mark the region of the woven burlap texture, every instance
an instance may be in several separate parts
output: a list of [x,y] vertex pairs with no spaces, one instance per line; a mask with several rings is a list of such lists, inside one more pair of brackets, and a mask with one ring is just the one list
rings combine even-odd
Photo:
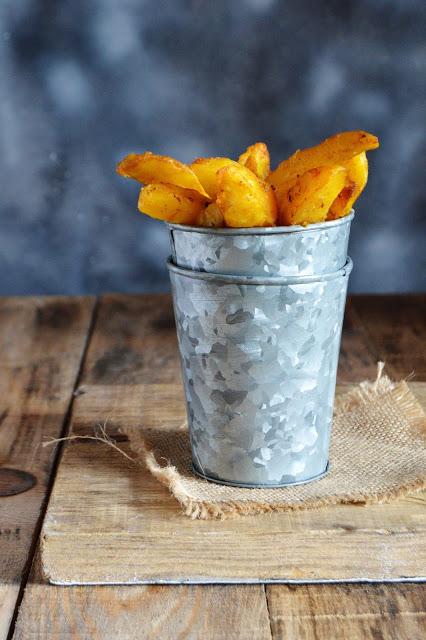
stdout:
[[182,507],[184,514],[192,518],[209,519],[221,519],[238,516],[290,510],[315,508],[333,504],[386,502],[426,487],[426,418],[422,408],[405,382],[393,383],[387,376],[383,376],[381,366],[376,382],[364,382],[347,393],[336,398],[330,454],[330,471],[323,479],[295,487],[252,489],[226,486],[212,483],[195,476],[191,471],[191,456],[187,426],[171,430],[143,430],[135,428],[123,429],[129,439],[131,449],[157,479],[167,487]]

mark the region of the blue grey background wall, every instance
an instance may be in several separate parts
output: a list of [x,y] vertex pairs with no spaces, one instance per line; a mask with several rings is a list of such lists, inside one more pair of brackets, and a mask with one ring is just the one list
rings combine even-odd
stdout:
[[425,288],[425,137],[426,7],[424,0],[235,0],[156,0],[19,0],[3,0],[0,7],[0,166],[1,183],[0,284],[1,294],[54,293],[91,293],[103,291],[151,291],[168,289],[168,277],[164,263],[169,248],[164,225],[140,215],[136,208],[138,185],[115,174],[115,163],[128,152],[150,150],[188,161],[200,155],[238,155],[249,144],[262,139],[269,145],[274,165],[299,147],[311,145],[339,130],[363,128],[380,136],[381,149],[370,154],[370,182],[358,203],[350,250],[356,266],[351,278],[352,292],[418,291]]

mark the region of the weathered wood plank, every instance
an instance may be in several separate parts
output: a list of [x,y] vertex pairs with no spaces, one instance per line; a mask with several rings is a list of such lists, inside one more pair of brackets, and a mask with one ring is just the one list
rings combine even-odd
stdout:
[[3,639],[7,638],[8,633],[12,619],[19,592],[19,583],[13,584],[0,584],[0,638]]
[[328,640],[334,638],[344,640],[424,640],[426,625],[426,584],[389,585],[357,584],[348,585],[301,585],[296,587],[289,585],[270,585],[266,587],[273,640]]
[[[134,467],[107,446],[85,441],[77,441],[66,449],[57,477],[45,522],[42,541],[44,564],[48,576],[55,583],[75,584],[94,583],[140,583],[153,581],[180,582],[249,582],[274,580],[357,580],[416,578],[426,576],[426,512],[419,508],[419,495],[385,505],[344,505],[307,511],[273,514],[260,518],[247,518],[225,521],[193,521],[180,516],[177,501],[144,469]],[[86,392],[76,400],[73,421],[81,432],[91,431],[98,410],[103,419],[112,416],[114,431],[125,425],[143,425],[150,429],[173,421],[180,422],[185,415],[179,385],[148,385],[121,387],[86,386]],[[417,382],[412,389],[426,407],[426,384]],[[131,455],[126,442],[120,445]],[[359,554],[360,549],[368,549],[368,554]]]
[[180,370],[171,296],[163,295],[127,296],[111,294],[103,297],[99,309],[96,327],[88,354],[84,372],[83,384],[116,385],[127,385],[145,383],[173,383],[180,379]]
[[17,623],[14,639],[19,640],[48,640],[54,638],[80,640],[110,640],[114,638],[122,640],[134,640],[134,638],[172,640],[179,638],[187,640],[253,640],[271,640],[269,618],[263,585],[239,586],[188,586],[76,587],[63,588],[50,585],[31,583],[26,590],[25,601]]
[[395,378],[407,377],[414,372],[416,381],[426,381],[426,294],[416,294],[414,295],[387,295],[377,296],[365,295],[353,297],[353,309],[355,314],[366,329],[375,352],[375,359],[385,361],[388,373]]
[[[21,582],[32,547],[34,534],[38,532],[39,520],[55,456],[55,448],[44,449],[40,446],[45,438],[60,435],[78,373],[92,314],[94,300],[89,298],[82,299],[56,298],[0,298],[0,359],[2,370],[0,378],[0,458],[3,496],[0,501],[0,638],[5,638],[19,592]],[[33,474],[35,485],[25,492],[14,495],[5,495],[19,488],[19,482],[9,473],[2,473],[6,467]],[[8,482],[12,482],[15,486],[8,488]]]
[[362,380],[375,378],[377,366],[377,358],[366,330],[355,311],[352,297],[348,299],[346,307],[342,334],[341,345],[337,378],[340,384],[351,383],[357,383]]

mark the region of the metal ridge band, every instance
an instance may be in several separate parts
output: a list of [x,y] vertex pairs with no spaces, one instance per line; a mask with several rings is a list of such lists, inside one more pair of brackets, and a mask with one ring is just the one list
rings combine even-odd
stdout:
[[281,285],[302,284],[333,280],[342,277],[346,277],[351,273],[353,265],[352,259],[348,257],[345,265],[340,269],[336,271],[328,273],[299,276],[283,276],[265,277],[224,274],[197,271],[176,266],[173,262],[170,256],[167,261],[167,268],[172,272],[185,277],[195,279],[228,284],[247,285],[272,285],[277,286]]
[[306,226],[294,225],[287,226],[265,227],[235,228],[222,228],[200,227],[171,223],[166,222],[166,226],[172,231],[177,230],[196,233],[220,236],[251,235],[295,234],[303,234],[303,232],[308,232],[314,229],[324,229],[350,223],[353,219],[355,214],[353,210],[346,216],[333,220],[312,224]]

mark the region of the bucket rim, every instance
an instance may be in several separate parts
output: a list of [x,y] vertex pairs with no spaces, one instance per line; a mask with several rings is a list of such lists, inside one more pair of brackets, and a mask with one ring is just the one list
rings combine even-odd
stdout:
[[348,224],[352,221],[355,215],[354,209],[349,214],[341,218],[334,220],[311,224],[306,226],[296,225],[269,227],[228,227],[224,228],[204,227],[200,227],[167,222],[165,223],[169,230],[175,230],[194,233],[222,236],[255,235],[294,234],[306,233],[315,230],[320,230]]
[[240,275],[222,274],[210,272],[199,271],[177,266],[170,255],[167,261],[167,267],[169,271],[178,275],[189,278],[225,284],[268,286],[273,286],[297,284],[303,284],[333,280],[342,277],[348,277],[351,272],[354,264],[348,255],[345,265],[337,271],[320,274],[277,276],[260,276]]

